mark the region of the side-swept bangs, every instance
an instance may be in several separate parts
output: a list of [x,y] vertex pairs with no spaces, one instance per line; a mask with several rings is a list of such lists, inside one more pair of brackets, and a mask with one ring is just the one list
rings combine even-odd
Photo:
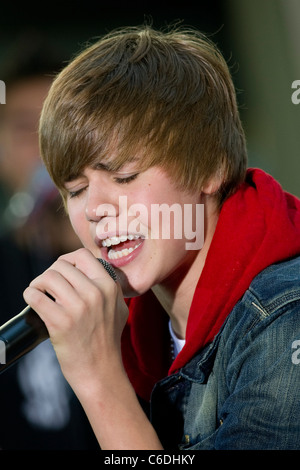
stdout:
[[144,27],[118,30],[109,34],[79,54],[56,78],[45,102],[40,122],[40,143],[42,157],[51,176],[63,195],[65,182],[75,178],[87,167],[115,155],[111,167],[115,171],[125,163],[138,156],[141,171],[155,164],[164,167],[179,186],[191,190],[200,190],[202,185],[218,172],[222,172],[223,183],[220,199],[229,194],[243,179],[246,167],[246,152],[245,139],[238,112],[234,89],[228,68],[222,56],[213,44],[196,31],[175,30],[164,33]]

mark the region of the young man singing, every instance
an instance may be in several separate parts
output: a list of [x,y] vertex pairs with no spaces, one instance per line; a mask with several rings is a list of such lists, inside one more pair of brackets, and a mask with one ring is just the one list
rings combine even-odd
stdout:
[[[200,33],[184,30],[156,31],[147,26],[113,31],[80,53],[55,79],[44,106],[40,124],[41,152],[48,171],[61,193],[74,229],[85,248],[62,256],[27,288],[23,296],[45,322],[63,372],[82,404],[102,449],[297,449],[300,441],[300,409],[299,400],[300,366],[294,358],[300,339],[300,200],[284,192],[272,177],[257,169],[248,169],[244,132],[240,121],[233,84],[227,65],[217,48]],[[170,236],[162,236],[162,213],[155,219],[152,215],[156,207],[170,209]],[[116,270],[118,282],[112,280],[96,258],[108,260]],[[192,229],[193,239],[185,229],[188,220]],[[199,246],[195,239],[201,235],[204,241]]]

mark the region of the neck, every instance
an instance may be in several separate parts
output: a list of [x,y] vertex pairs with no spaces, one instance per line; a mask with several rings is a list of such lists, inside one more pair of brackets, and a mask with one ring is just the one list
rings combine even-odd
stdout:
[[153,287],[152,290],[164,309],[170,317],[173,329],[178,338],[184,339],[185,337],[189,312],[192,302],[196,286],[204,267],[207,254],[213,238],[219,215],[215,209],[207,213],[205,219],[205,239],[203,247],[198,251],[191,251],[187,256],[185,262],[166,280],[162,283]]

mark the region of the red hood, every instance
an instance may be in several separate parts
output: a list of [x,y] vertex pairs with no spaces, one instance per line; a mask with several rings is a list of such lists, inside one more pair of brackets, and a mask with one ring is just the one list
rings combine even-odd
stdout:
[[217,226],[207,257],[205,265],[196,287],[189,315],[186,333],[186,344],[168,370],[169,335],[167,327],[168,318],[151,291],[144,295],[129,301],[129,318],[122,337],[123,359],[129,377],[138,395],[148,400],[154,384],[166,375],[174,372],[187,363],[200,349],[213,340],[227,317],[237,302],[243,295],[256,275],[270,265],[300,254],[300,200],[282,190],[281,186],[270,176],[258,169],[250,169],[247,173],[246,182],[223,205]]

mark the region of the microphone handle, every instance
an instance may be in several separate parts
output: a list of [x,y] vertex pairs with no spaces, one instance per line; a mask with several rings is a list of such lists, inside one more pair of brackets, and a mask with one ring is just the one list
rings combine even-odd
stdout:
[[0,346],[0,374],[22,357],[50,336],[44,323],[35,311],[28,305],[17,315],[0,327],[0,340],[2,343]]
[[[28,305],[19,314],[8,321],[0,327],[0,374],[17,361],[23,356],[29,352],[50,336],[44,323],[37,313]],[[98,259],[108,273],[114,281],[117,281],[117,277],[113,267],[106,261],[102,259]],[[47,295],[54,300],[48,293]]]

